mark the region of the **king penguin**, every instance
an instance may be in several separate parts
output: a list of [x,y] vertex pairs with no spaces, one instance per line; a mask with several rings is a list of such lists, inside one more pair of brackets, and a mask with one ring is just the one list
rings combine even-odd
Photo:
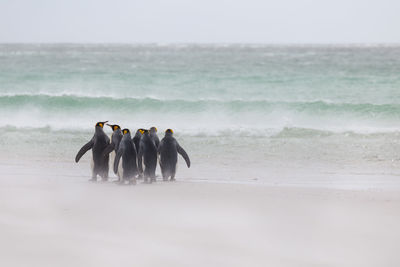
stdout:
[[[118,149],[115,159],[113,169],[115,173],[119,173],[120,178],[120,183],[123,184],[127,181],[131,184],[136,184],[136,175],[138,174],[137,159],[137,154],[135,146],[131,138],[131,135],[129,129],[122,129],[123,136]],[[121,160],[122,169],[120,171],[119,166]]]
[[95,126],[95,132],[91,140],[82,147],[77,154],[74,161],[78,162],[83,155],[89,150],[92,149],[92,154],[93,158],[92,163],[92,177],[91,181],[97,181],[97,174],[101,177],[103,181],[108,181],[109,161],[109,154],[106,155],[103,153],[106,147],[110,144],[110,140],[108,136],[104,133],[103,129],[104,125],[107,121],[105,122],[98,122]]
[[[141,139],[140,141],[138,155],[138,162],[139,172],[144,174],[144,182],[148,184],[148,178],[150,178],[150,183],[157,180],[156,179],[155,173],[157,162],[157,149],[151,137],[150,138],[149,130],[143,130],[143,134]],[[143,169],[142,160],[144,163],[145,168],[143,172]]]
[[160,165],[163,178],[164,181],[168,181],[169,176],[171,181],[174,181],[175,179],[177,160],[177,155],[178,153],[183,157],[189,169],[190,167],[190,161],[189,157],[183,148],[179,144],[173,136],[173,130],[167,129],[165,133],[165,137],[161,140],[160,145],[158,148],[158,152],[160,156]]
[[[106,148],[103,153],[106,155],[110,154],[111,152],[111,164],[113,164],[115,160],[115,157],[116,153],[118,150],[120,142],[123,136],[121,131],[121,127],[118,125],[112,125],[108,124],[106,125],[110,126],[113,131],[112,135],[111,136],[111,142]],[[118,179],[119,181],[120,179],[120,178],[117,173]]]
[[[132,140],[134,143],[137,153],[139,152],[139,147],[141,138],[144,132],[144,129],[141,128],[136,131],[135,135]],[[142,179],[143,177],[142,169],[139,168],[139,170],[138,179]]]

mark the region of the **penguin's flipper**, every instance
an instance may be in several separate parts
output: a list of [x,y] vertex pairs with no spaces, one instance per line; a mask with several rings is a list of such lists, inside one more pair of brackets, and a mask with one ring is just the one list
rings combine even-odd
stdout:
[[122,156],[123,152],[123,148],[121,147],[116,154],[114,161],[114,163],[113,170],[116,175],[118,172],[118,170],[119,162]]
[[93,139],[91,140],[82,147],[78,152],[75,158],[75,162],[78,162],[83,155],[89,150],[93,147],[94,143]]
[[189,169],[190,167],[190,163],[191,165],[189,157],[184,149],[177,143],[177,151],[184,159],[185,160],[188,167]]
[[112,152],[113,151],[115,147],[114,143],[111,143],[104,149],[103,154],[105,156]]

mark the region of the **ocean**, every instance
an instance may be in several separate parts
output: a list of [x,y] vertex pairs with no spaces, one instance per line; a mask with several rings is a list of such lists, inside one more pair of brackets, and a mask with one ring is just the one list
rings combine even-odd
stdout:
[[[61,174],[76,179],[90,178],[89,164],[90,152],[77,165],[73,162],[76,153],[92,136],[96,122],[106,120],[135,132],[139,128],[157,127],[161,139],[166,128],[172,128],[178,141],[191,157],[192,167],[188,170],[180,157],[177,179],[181,181],[199,181],[297,186],[348,188],[400,188],[400,46],[376,45],[175,45],[150,44],[146,45],[74,44],[1,44],[0,49],[0,141],[2,153],[1,160],[5,165],[20,164],[22,173],[25,165],[38,166],[38,172],[51,167],[51,174]],[[104,130],[111,135],[111,129]]]

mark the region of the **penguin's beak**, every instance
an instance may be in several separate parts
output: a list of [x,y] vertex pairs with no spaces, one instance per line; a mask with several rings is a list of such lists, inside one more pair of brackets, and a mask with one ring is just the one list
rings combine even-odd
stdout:
[[113,125],[111,125],[107,123],[106,125],[107,125],[113,129]]

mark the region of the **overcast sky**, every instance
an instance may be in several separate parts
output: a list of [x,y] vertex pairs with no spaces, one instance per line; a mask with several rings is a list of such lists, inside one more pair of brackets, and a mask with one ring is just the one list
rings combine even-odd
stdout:
[[400,0],[228,0],[80,0],[0,0],[0,42],[57,42],[146,43],[286,43],[400,43]]

